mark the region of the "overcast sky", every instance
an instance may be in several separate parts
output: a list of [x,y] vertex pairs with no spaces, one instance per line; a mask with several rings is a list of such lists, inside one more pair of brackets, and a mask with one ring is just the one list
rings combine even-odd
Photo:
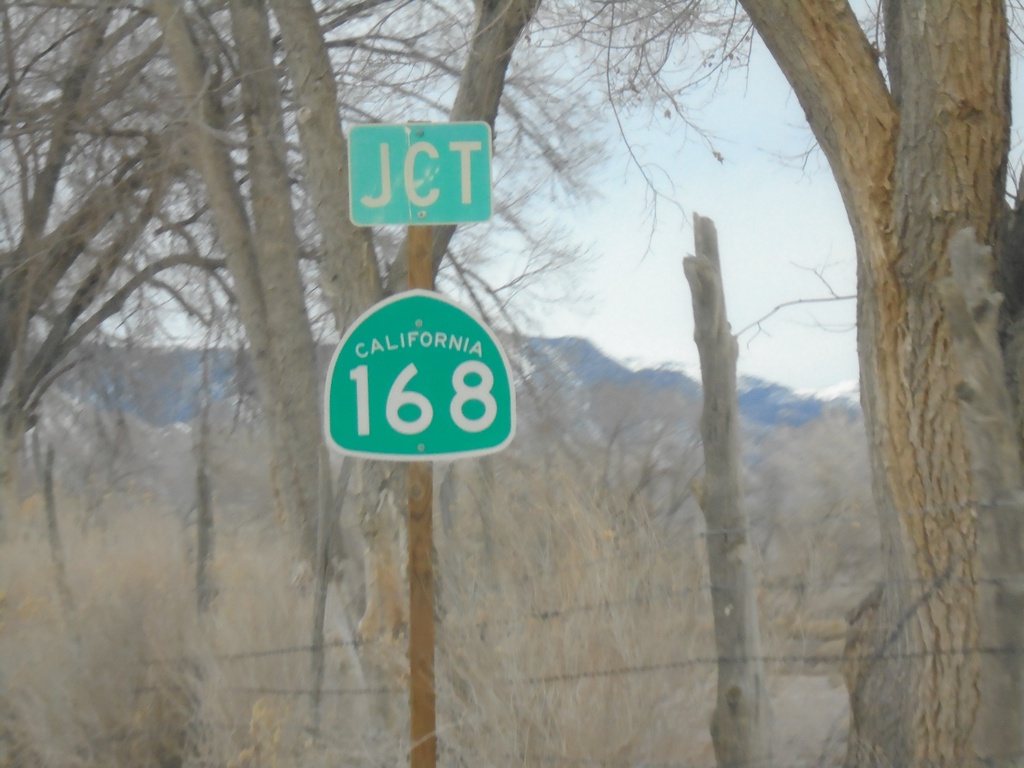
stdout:
[[[734,71],[716,97],[693,115],[711,133],[724,161],[719,163],[707,146],[677,121],[662,120],[649,128],[632,120],[628,136],[662,190],[673,197],[685,214],[663,201],[648,251],[651,224],[642,177],[624,152],[610,158],[599,179],[605,198],[573,216],[582,240],[593,244],[594,263],[582,278],[581,289],[592,297],[588,303],[548,312],[540,330],[546,335],[585,335],[611,356],[638,364],[668,363],[697,371],[689,290],[681,269],[682,257],[693,252],[692,212],[713,218],[718,230],[728,312],[734,332],[742,330],[784,302],[855,292],[854,247],[848,221],[826,161],[814,145],[798,103],[764,47],[757,41],[748,72]],[[740,337],[739,371],[799,388],[824,388],[857,378],[853,300],[786,308]]]

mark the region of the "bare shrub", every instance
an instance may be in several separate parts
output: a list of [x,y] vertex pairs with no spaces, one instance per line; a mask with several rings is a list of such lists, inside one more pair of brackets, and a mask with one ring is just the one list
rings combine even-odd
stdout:
[[[69,577],[76,597],[74,614],[65,621],[59,609],[40,509],[29,503],[0,557],[0,765],[22,768],[133,768],[151,766],[274,768],[399,765],[408,761],[407,692],[403,675],[374,689],[361,677],[360,662],[386,651],[329,631],[319,736],[310,732],[312,595],[292,578],[295,547],[285,524],[263,509],[220,516],[217,557],[211,565],[220,590],[200,627],[195,619],[193,572],[180,517],[156,505],[113,494],[106,501],[106,530],[66,526]],[[443,765],[577,765],[582,761],[709,765],[714,761],[707,729],[715,666],[709,586],[700,530],[652,517],[642,506],[550,458],[543,467],[521,465],[513,457],[479,473],[473,461],[459,463],[447,531],[437,528],[438,624],[437,673],[439,754]],[[784,694],[776,725],[808,755],[829,735],[827,722],[817,737],[806,727],[804,697],[810,691],[821,710],[833,712],[834,689],[769,662],[770,686]],[[792,653],[794,631],[825,641],[836,633],[835,617],[794,602],[790,590],[767,588],[761,598],[767,622],[766,655]],[[826,523],[787,529],[786,547],[806,550],[834,532]],[[762,563],[769,588],[793,577],[819,578],[823,572],[786,559],[787,567]],[[348,586],[330,591],[328,627],[335,626]],[[62,498],[60,510],[75,515],[75,500]],[[405,637],[397,637],[393,651],[402,656]],[[831,671],[837,664],[802,671]]]
[[68,546],[68,569],[78,605],[74,615],[63,620],[43,536],[32,534],[27,520],[19,540],[5,545],[0,559],[3,599],[0,609],[0,664],[6,672],[2,694],[8,716],[7,737],[11,766],[158,766],[182,752],[187,739],[197,668],[185,662],[184,651],[194,643],[195,629],[188,592],[179,588],[186,578],[175,521],[140,507],[120,521],[116,535],[72,534]]

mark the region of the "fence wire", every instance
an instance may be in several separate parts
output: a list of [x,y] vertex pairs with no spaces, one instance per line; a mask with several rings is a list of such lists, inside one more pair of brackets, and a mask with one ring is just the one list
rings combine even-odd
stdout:
[[[570,757],[558,755],[526,752],[520,753],[486,754],[479,752],[459,752],[460,756],[485,761],[497,758],[509,761],[516,765],[527,766],[545,764],[596,766],[603,768],[720,768],[716,763],[664,762],[617,758]],[[993,756],[985,760],[978,760],[979,768],[1016,768],[1024,752]],[[951,768],[953,761],[936,761],[920,760],[911,762],[898,763],[886,762],[884,768]],[[742,768],[809,768],[805,762],[795,763],[775,761],[765,763],[747,764]]]
[[[1024,652],[1024,647],[979,646],[901,651],[891,650],[909,622],[943,585],[951,581],[961,557],[952,559],[942,573],[930,580],[914,579],[907,582],[928,585],[912,603],[876,649],[859,653],[807,654],[764,654],[753,656],[696,656],[635,665],[585,670],[570,670],[493,682],[497,685],[530,685],[564,683],[592,679],[656,673],[698,666],[714,667],[758,662],[771,666],[806,666],[813,667],[863,661],[887,661],[976,656],[1015,656]],[[630,606],[648,607],[659,598],[650,595],[537,611],[524,617],[473,622],[473,626],[484,628],[499,623],[511,623],[525,620],[546,622],[585,612],[610,611]],[[213,660],[227,662],[296,654],[314,653],[324,650],[344,648],[358,649],[373,642],[355,639],[326,642],[321,646],[309,644],[211,654]],[[266,695],[296,696],[314,694],[312,689],[251,686],[230,688],[232,691]],[[404,688],[364,688],[322,689],[323,695],[346,696],[393,694],[404,692]],[[691,588],[668,588],[660,598],[667,599],[694,592],[728,588],[706,584]],[[184,656],[173,659],[149,660],[146,664],[174,664],[189,661]],[[1007,583],[1003,580],[990,579],[995,583]],[[784,588],[784,582],[779,582],[778,588]]]
[[[982,645],[906,649],[900,641],[921,609],[948,585],[974,586],[1017,584],[1017,579],[988,577],[966,578],[957,574],[971,551],[951,555],[941,572],[930,578],[910,577],[899,579],[847,578],[817,580],[796,576],[755,581],[754,587],[765,592],[804,595],[831,590],[863,588],[866,592],[881,585],[909,588],[915,596],[888,632],[873,648],[848,652],[816,653],[768,653],[750,656],[691,655],[637,663],[582,668],[576,667],[523,674],[489,681],[495,690],[561,686],[589,680],[612,680],[634,676],[648,676],[694,668],[713,669],[756,662],[770,668],[835,668],[852,663],[994,656],[1014,658],[1024,653],[1023,647]],[[688,596],[731,591],[734,587],[703,581],[696,584],[639,584],[634,595],[544,607],[517,615],[498,616],[484,620],[456,618],[440,621],[439,644],[445,643],[444,629],[477,628],[483,640],[488,629],[560,621],[583,615],[590,616],[665,605]],[[712,763],[654,762],[616,757],[586,757],[527,751],[503,754],[476,754],[453,747],[463,764],[484,764],[497,759],[513,765],[557,765],[608,768],[715,768]],[[323,697],[406,696],[405,686],[321,687],[254,685],[225,685],[225,691],[256,696],[285,697]],[[223,663],[262,660],[341,649],[360,650],[374,642],[355,638],[314,644],[297,644],[261,648],[228,650],[209,654],[204,658]],[[967,504],[900,513],[904,515],[943,514],[973,510],[980,515],[997,504]],[[767,526],[755,525],[739,528],[702,531],[693,535],[693,539],[764,531]],[[996,768],[1018,765],[1024,754],[994,756],[980,765]],[[622,552],[568,567],[590,570],[623,556]],[[147,665],[197,664],[196,656],[148,660]],[[916,762],[891,768],[950,768],[946,762]],[[805,525],[836,526],[847,516],[835,515]],[[780,761],[750,768],[800,768]],[[160,691],[158,686],[137,689],[139,693]],[[444,738],[439,733],[439,746],[445,748]],[[858,513],[856,520],[863,520],[865,513]]]

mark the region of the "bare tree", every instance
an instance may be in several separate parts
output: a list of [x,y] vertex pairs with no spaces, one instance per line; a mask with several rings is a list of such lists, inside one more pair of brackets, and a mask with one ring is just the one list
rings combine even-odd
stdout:
[[199,45],[183,7],[171,0],[157,0],[154,4],[174,66],[181,95],[187,110],[191,162],[203,180],[237,296],[240,317],[244,324],[263,392],[275,452],[274,485],[299,528],[303,550],[314,552],[318,446],[320,438],[320,420],[316,404],[317,382],[313,340],[304,300],[304,290],[299,269],[299,242],[295,227],[286,162],[280,84],[275,73],[267,12],[262,3],[235,3],[229,8],[242,75],[240,91],[246,141],[247,168],[251,207],[244,200],[229,148],[222,138],[230,128],[218,92],[208,86],[215,74]]
[[[922,0],[883,3],[886,40],[883,60],[847,3],[828,0],[740,0],[792,87],[834,174],[852,224],[858,257],[858,338],[861,385],[885,561],[885,586],[873,610],[864,610],[852,632],[864,640],[865,652],[853,664],[848,765],[971,765],[975,753],[988,754],[985,744],[972,740],[980,702],[994,693],[978,685],[978,619],[975,485],[958,392],[962,376],[937,286],[951,270],[946,245],[955,230],[972,225],[983,242],[998,247],[1005,207],[1005,172],[1009,138],[1009,43],[1005,4],[996,0],[972,3]],[[1020,296],[1019,283],[1007,286],[1009,295]],[[1018,663],[1019,656],[1004,656],[1004,664]]]
[[10,492],[16,487],[15,458],[45,391],[75,362],[71,353],[119,313],[140,288],[159,285],[159,276],[172,268],[186,266],[217,267],[217,263],[193,251],[170,251],[157,233],[183,168],[170,151],[175,137],[162,126],[153,107],[151,80],[157,79],[159,36],[151,17],[137,8],[112,4],[77,6],[46,2],[34,4],[0,3],[3,84],[0,88],[0,157],[5,180],[0,196],[0,385],[5,486]]

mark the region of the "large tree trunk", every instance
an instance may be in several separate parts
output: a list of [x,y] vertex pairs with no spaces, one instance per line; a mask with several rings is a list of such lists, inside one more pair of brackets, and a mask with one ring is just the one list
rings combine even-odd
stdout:
[[[347,144],[342,128],[334,74],[317,13],[310,0],[270,0],[282,33],[287,71],[293,86],[297,110],[297,125],[303,154],[306,182],[323,248],[320,270],[320,285],[331,307],[340,334],[361,314],[383,297],[382,280],[370,229],[357,227],[349,219],[348,155]],[[328,518],[329,563],[349,562],[348,573],[357,573],[363,565],[363,554],[357,542],[341,532],[362,516],[355,505],[343,505],[341,514]],[[363,516],[378,507],[374,497],[363,512]],[[389,471],[384,467],[377,467],[372,473]],[[352,517],[352,521],[342,522],[342,514]],[[344,498],[345,488],[338,488],[339,497]],[[333,578],[342,573],[332,566]]]
[[742,504],[739,416],[736,385],[737,342],[730,329],[727,317],[715,227],[711,220],[694,214],[695,255],[683,261],[692,296],[696,342],[699,353],[704,404],[700,424],[705,460],[705,474],[694,486],[695,496],[706,520],[708,560],[718,664],[718,686],[716,703],[711,722],[711,735],[719,768],[754,768],[772,764],[772,719],[766,691],[758,605],[748,538],[749,519]]
[[347,142],[342,131],[334,75],[318,16],[310,0],[270,0],[281,29],[288,71],[293,84],[298,111],[297,122],[304,158],[307,183],[318,227],[323,238],[323,252],[321,264],[321,285],[331,304],[339,331],[343,332],[356,317],[382,297],[381,278],[370,229],[355,226],[348,217],[349,200]]
[[263,377],[273,382],[274,397],[266,406],[279,457],[278,476],[289,513],[299,522],[304,553],[312,557],[315,553],[319,447],[322,441],[315,348],[305,302],[305,291],[299,268],[300,243],[295,226],[282,113],[282,95],[274,60],[271,32],[264,0],[232,0],[230,4],[234,39],[242,72],[243,112],[249,138],[248,163],[253,229],[255,237],[255,261],[247,261],[245,266],[252,270],[250,279],[261,286],[271,355],[264,367]]
[[992,248],[976,245],[974,230],[967,228],[954,235],[949,246],[952,276],[940,281],[940,294],[951,325],[954,346],[963,378],[957,392],[963,404],[965,429],[970,450],[978,519],[977,523],[980,645],[980,706],[974,734],[974,748],[981,765],[1006,768],[1024,764],[1024,657],[1020,652],[1024,645],[1024,488],[1014,413],[997,331],[1002,296],[994,290]]
[[862,399],[872,460],[874,495],[880,516],[886,584],[868,627],[857,627],[868,649],[851,676],[852,725],[848,764],[961,766],[971,764],[971,734],[979,704],[977,655],[965,652],[978,644],[975,536],[968,457],[956,389],[959,379],[951,357],[950,333],[936,291],[936,282],[950,272],[945,243],[957,228],[973,225],[986,243],[994,244],[1002,201],[1009,120],[1007,27],[1002,3],[997,0],[908,0],[887,5],[899,15],[890,18],[887,56],[892,89],[888,91],[874,51],[847,5],[823,0],[741,0],[753,22],[793,87],[834,173],[853,227],[858,255],[858,334]]
[[314,556],[318,453],[321,435],[314,347],[298,265],[299,245],[294,225],[285,155],[280,89],[273,63],[268,19],[262,0],[236,0],[230,5],[236,46],[243,72],[242,96],[248,140],[248,167],[252,201],[252,222],[246,209],[227,148],[221,139],[224,123],[222,111],[206,82],[209,72],[188,26],[183,7],[173,0],[154,0],[184,102],[191,106],[189,132],[191,162],[204,181],[229,270],[233,276],[239,311],[249,340],[267,414],[274,451],[276,484],[288,512],[298,524],[303,552]]

